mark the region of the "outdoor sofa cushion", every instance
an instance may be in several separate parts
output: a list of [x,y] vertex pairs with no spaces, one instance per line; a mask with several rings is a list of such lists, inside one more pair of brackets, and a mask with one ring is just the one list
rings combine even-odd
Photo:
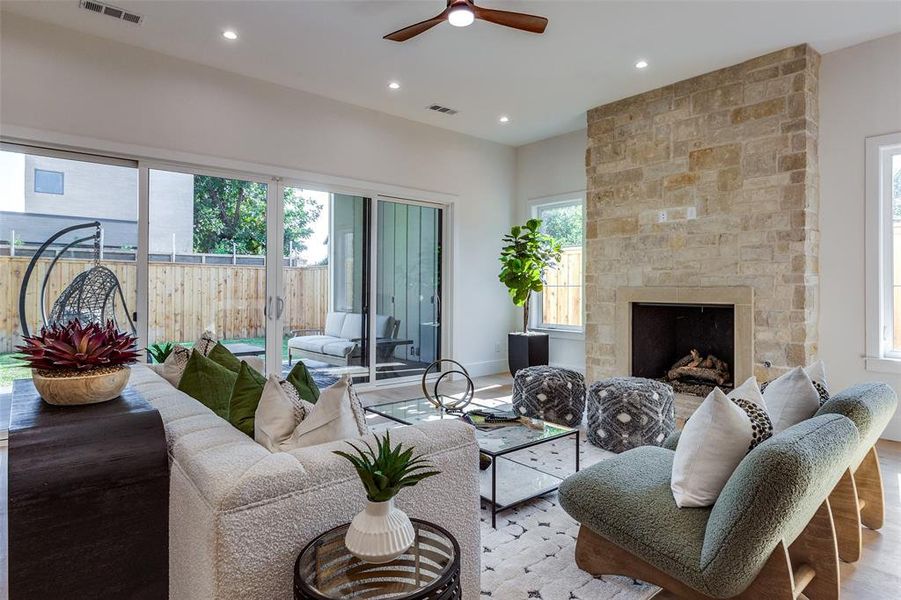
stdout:
[[822,415],[803,422],[762,443],[743,459],[712,507],[677,509],[669,489],[673,452],[662,448],[640,447],[600,462],[564,480],[559,491],[561,505],[577,522],[695,589],[714,598],[728,598],[743,592],[751,583],[781,539],[789,544],[798,536],[836,484],[859,443],[856,427],[849,419],[838,415]]
[[348,313],[340,312],[330,312],[326,314],[326,319],[323,331],[324,334],[333,337],[340,337],[345,318]]

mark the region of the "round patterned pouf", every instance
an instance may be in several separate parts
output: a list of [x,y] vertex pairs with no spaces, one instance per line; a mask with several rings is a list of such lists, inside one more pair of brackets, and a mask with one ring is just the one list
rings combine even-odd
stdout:
[[589,387],[587,397],[587,435],[589,442],[598,447],[618,453],[643,445],[660,446],[668,435],[675,430],[675,399],[673,390],[669,385],[649,379],[632,377],[617,377],[597,381]]
[[585,388],[583,376],[578,372],[566,369],[546,366],[534,366],[521,369],[515,374],[512,401],[514,409],[518,414],[572,427],[578,426],[581,422],[585,406]]

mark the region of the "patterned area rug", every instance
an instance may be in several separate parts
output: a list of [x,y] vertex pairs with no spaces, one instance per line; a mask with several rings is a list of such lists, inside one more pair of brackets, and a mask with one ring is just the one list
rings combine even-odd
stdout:
[[[595,578],[581,570],[575,565],[574,550],[579,526],[559,505],[555,492],[497,514],[497,529],[491,528],[491,515],[486,504],[482,504],[481,533],[483,547],[481,585],[483,599],[502,600],[648,600],[658,592],[660,588],[624,577],[610,576]],[[507,456],[516,461],[564,477],[574,471],[574,441],[567,439],[530,448]],[[580,461],[583,468],[614,455],[586,443],[583,428]]]

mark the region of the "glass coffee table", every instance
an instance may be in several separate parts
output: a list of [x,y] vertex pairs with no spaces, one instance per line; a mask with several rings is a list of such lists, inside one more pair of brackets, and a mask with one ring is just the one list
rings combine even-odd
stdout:
[[[535,446],[568,437],[573,437],[575,445],[574,471],[579,472],[579,429],[533,419],[533,426],[514,424],[486,429],[476,428],[476,437],[480,451],[492,458],[491,468],[481,473],[480,490],[481,498],[491,505],[492,527],[496,529],[496,516],[499,512],[514,507],[532,499],[557,490],[563,478],[511,459],[504,456]],[[460,412],[449,412],[439,409],[423,398],[374,405],[366,408],[367,412],[384,417],[398,423],[409,425],[445,419],[456,419],[460,417]],[[463,411],[477,409],[499,412],[511,412],[512,406],[508,403],[502,404],[479,400],[469,404]]]

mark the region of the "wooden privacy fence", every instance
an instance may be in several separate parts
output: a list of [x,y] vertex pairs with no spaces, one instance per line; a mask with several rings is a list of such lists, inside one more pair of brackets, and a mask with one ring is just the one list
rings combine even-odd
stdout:
[[[214,330],[219,337],[226,339],[263,337],[265,333],[264,309],[265,301],[265,266],[256,266],[162,263],[152,262],[149,266],[149,311],[148,334],[150,341],[194,341],[207,329]],[[328,306],[328,269],[325,265],[315,267],[285,267],[284,320],[286,329],[314,329],[323,327]],[[30,259],[26,257],[0,257],[0,353],[12,352],[20,339],[18,299],[21,282]],[[46,300],[50,305],[77,274],[93,265],[90,261],[61,259],[54,268],[47,286]],[[26,300],[26,312],[31,330],[36,331],[40,328],[39,290],[50,261],[41,259],[38,263],[32,276]],[[103,261],[103,265],[111,269],[119,277],[129,310],[136,311],[136,263],[121,261]],[[121,324],[126,323],[120,306],[117,315]]]
[[547,271],[545,290],[542,296],[542,321],[547,324],[578,326],[582,326],[582,247],[577,247],[563,249],[561,262],[557,269]]

